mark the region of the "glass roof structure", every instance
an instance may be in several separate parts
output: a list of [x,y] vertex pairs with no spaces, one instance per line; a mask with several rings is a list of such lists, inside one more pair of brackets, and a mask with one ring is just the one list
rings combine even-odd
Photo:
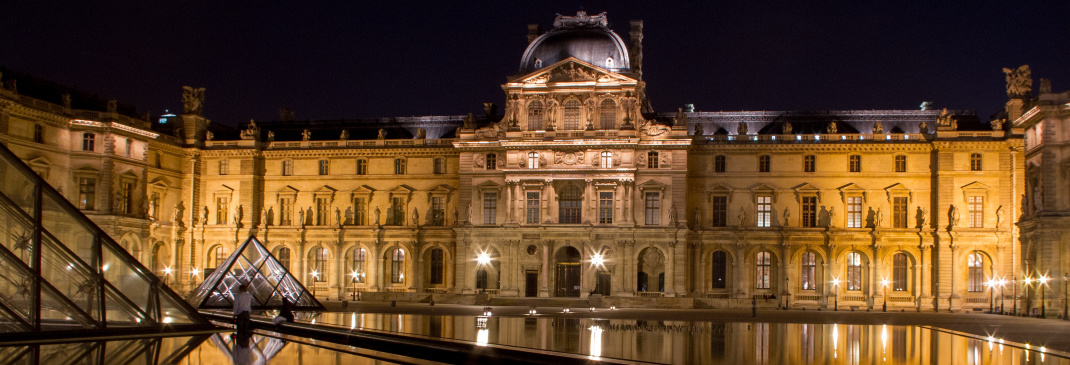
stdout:
[[282,308],[284,297],[293,310],[310,311],[323,311],[324,307],[308,291],[255,237],[251,236],[242,244],[192,292],[186,299],[191,305],[199,309],[232,309],[234,294],[242,283],[248,284],[248,290],[253,295],[252,309],[256,310],[275,309]]
[[0,341],[55,337],[70,338],[143,332],[164,332],[208,329],[214,327],[110,237],[4,146],[0,143]]

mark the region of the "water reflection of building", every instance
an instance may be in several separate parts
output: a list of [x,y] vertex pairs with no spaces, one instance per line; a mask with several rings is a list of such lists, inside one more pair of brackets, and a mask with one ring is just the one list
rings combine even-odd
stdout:
[[[25,81],[0,91],[3,141],[146,264],[169,279],[171,285],[189,289],[250,234],[258,236],[283,263],[322,298],[346,299],[360,292],[491,294],[510,297],[584,297],[597,292],[618,305],[651,305],[628,297],[676,297],[675,305],[703,307],[746,306],[756,297],[762,306],[873,308],[886,303],[893,309],[988,307],[987,279],[1016,276],[1021,258],[1014,224],[1019,218],[1017,197],[1026,192],[1020,123],[986,122],[967,110],[854,110],[815,112],[700,112],[687,108],[661,113],[652,110],[642,72],[642,21],[631,21],[628,43],[609,28],[605,16],[558,16],[553,29],[542,34],[533,26],[519,72],[502,85],[507,100],[501,113],[490,104],[481,115],[301,122],[285,112],[280,121],[244,124],[235,131],[205,119],[202,89],[184,90],[185,113],[153,121],[136,118],[131,108],[79,94],[31,87],[36,81],[8,72],[4,79]],[[1040,263],[1050,257],[1042,250],[1028,255]],[[1023,111],[1009,107],[1013,119]]]

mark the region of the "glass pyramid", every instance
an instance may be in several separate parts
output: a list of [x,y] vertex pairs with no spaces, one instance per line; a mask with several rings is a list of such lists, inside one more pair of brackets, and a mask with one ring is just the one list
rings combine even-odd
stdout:
[[248,288],[253,297],[252,306],[253,310],[281,309],[283,297],[290,303],[292,310],[311,311],[324,311],[324,307],[307,290],[255,237],[251,236],[242,244],[185,299],[194,307],[200,309],[233,309],[233,298],[240,284],[248,284]]
[[213,326],[98,227],[4,146],[0,143],[0,340],[51,337],[107,336],[113,334],[128,334],[135,329],[142,332],[175,332],[208,329]]

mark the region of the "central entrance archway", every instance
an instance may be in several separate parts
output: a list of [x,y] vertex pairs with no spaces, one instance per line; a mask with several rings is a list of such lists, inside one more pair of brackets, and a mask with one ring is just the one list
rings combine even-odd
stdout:
[[555,256],[556,268],[556,296],[561,297],[579,297],[580,291],[580,253],[574,247],[564,247],[558,250]]

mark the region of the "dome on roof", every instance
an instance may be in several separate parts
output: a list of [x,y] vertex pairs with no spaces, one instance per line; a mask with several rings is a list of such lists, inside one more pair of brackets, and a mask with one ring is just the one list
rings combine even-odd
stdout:
[[597,66],[620,72],[627,72],[631,68],[627,47],[621,38],[609,28],[605,13],[589,17],[585,12],[581,11],[575,16],[566,16],[558,15],[555,20],[553,29],[532,41],[524,52],[520,65],[520,73],[531,72],[571,57],[579,59]]

